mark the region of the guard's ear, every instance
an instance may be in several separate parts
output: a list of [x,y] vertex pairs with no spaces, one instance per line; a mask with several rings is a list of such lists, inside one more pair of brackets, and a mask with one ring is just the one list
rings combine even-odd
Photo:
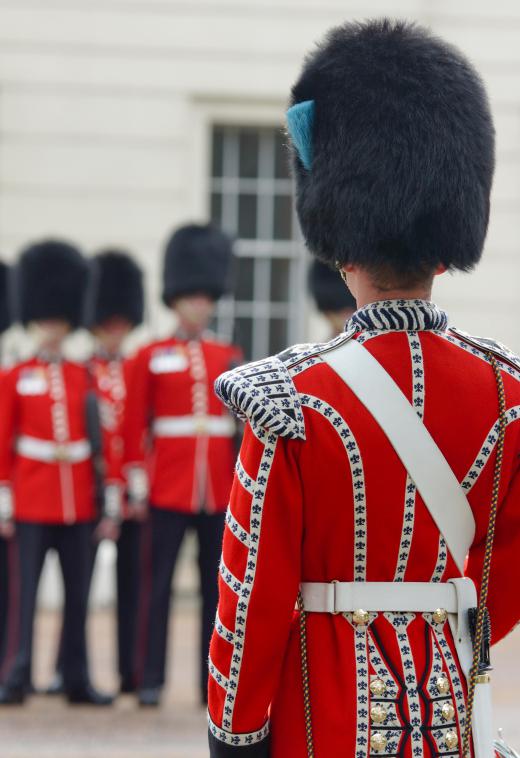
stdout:
[[313,147],[312,143],[315,108],[315,100],[309,100],[297,103],[290,108],[286,114],[288,132],[295,147],[299,157],[303,165],[307,170],[311,170],[313,155]]

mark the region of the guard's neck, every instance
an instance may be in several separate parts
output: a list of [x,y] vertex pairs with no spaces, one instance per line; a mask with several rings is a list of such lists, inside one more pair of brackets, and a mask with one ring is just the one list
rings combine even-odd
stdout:
[[355,296],[358,309],[373,302],[384,300],[425,300],[430,301],[432,297],[432,286],[427,286],[417,287],[410,289],[400,289],[382,290],[373,286],[370,282],[359,279],[356,283],[356,289]]

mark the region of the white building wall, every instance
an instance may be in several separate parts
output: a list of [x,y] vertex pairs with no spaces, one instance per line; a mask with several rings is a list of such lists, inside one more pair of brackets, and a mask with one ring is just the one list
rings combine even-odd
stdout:
[[517,254],[520,201],[520,4],[515,0],[356,0],[70,0],[1,0],[0,5],[0,252],[9,259],[30,239],[51,233],[69,236],[90,251],[107,244],[126,246],[137,254],[147,271],[151,301],[150,324],[153,331],[166,325],[158,300],[161,243],[172,226],[183,221],[207,216],[208,125],[214,120],[242,123],[281,123],[289,88],[297,74],[303,53],[334,23],[386,13],[417,19],[461,46],[478,65],[489,87],[498,130],[498,165],[489,238],[485,258],[477,274],[444,278],[438,289],[440,302],[449,309],[456,323],[475,333],[495,334],[520,352],[520,321],[516,316],[519,304],[520,259]]

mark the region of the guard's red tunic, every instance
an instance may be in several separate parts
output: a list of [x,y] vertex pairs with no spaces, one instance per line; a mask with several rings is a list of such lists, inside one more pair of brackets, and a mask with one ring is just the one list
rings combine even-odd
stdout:
[[[460,575],[437,527],[384,433],[350,390],[320,357],[323,346],[300,346],[279,356],[231,372],[220,379],[217,390],[248,422],[230,500],[220,573],[220,602],[210,653],[209,709],[212,756],[242,755],[303,758],[306,754],[298,614],[294,610],[300,581],[441,582]],[[508,423],[489,603],[494,642],[506,635],[520,619],[520,598],[509,589],[520,585],[520,423],[520,361],[496,343],[468,342],[462,334],[447,329],[445,313],[424,301],[389,301],[362,308],[347,324],[347,332],[377,358],[409,399],[447,459],[469,499],[476,523],[476,531],[466,574],[479,581],[488,519],[498,427],[497,387],[485,349],[492,348],[500,360],[507,398]],[[431,756],[460,754],[460,747],[449,748],[445,739],[449,730],[462,742],[466,689],[448,623],[435,623],[431,613],[418,613],[373,613],[368,625],[355,626],[351,614],[308,613],[307,622],[312,719],[316,758],[363,758],[368,755]],[[371,707],[378,699],[369,686],[374,679],[382,680],[386,688],[381,702],[389,715],[382,726],[372,722]],[[376,728],[388,738],[386,748],[376,753],[369,739]],[[440,713],[443,704],[452,703],[455,716],[446,720]],[[443,675],[449,681],[448,693],[440,692],[436,680]]]
[[89,521],[95,518],[94,484],[92,463],[86,425],[86,397],[90,384],[90,378],[84,366],[68,361],[52,362],[36,357],[12,368],[3,378],[0,396],[0,486],[4,498],[9,490],[13,493],[14,517],[20,521],[56,524],[69,524]]
[[175,337],[150,344],[139,351],[134,360],[127,392],[127,411],[124,426],[124,443],[126,468],[139,467],[144,470],[146,461],[151,459],[150,470],[150,501],[155,507],[184,512],[223,512],[228,504],[236,453],[234,439],[236,431],[234,419],[213,392],[213,385],[218,375],[241,362],[241,354],[238,348],[209,337],[198,340],[188,340]]
[[104,467],[105,501],[105,514],[117,518],[128,517],[128,505],[125,496],[126,485],[123,468],[124,454],[123,427],[128,379],[131,370],[132,360],[96,353],[91,358],[88,365],[97,397],[100,424],[102,435],[102,451]]

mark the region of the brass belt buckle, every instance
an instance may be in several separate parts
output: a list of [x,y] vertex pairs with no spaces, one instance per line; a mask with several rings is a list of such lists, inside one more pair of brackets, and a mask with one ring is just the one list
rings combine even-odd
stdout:
[[66,462],[69,460],[69,456],[68,451],[66,445],[57,444],[55,450],[55,462]]
[[195,429],[197,436],[201,436],[206,434],[208,429],[207,416],[196,416],[194,421],[195,425]]

